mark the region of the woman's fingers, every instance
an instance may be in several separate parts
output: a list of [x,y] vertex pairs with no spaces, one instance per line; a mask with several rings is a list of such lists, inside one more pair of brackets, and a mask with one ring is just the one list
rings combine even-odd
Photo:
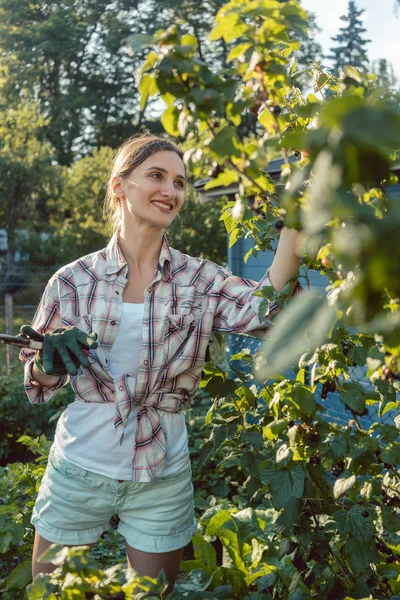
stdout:
[[88,360],[86,352],[89,352],[83,349],[79,342],[75,340],[71,340],[67,345],[68,352],[73,354],[81,365],[87,368],[90,366],[90,361]]
[[68,349],[64,346],[62,346],[57,348],[57,350],[69,374],[74,376],[78,373],[78,369],[74,363],[71,356],[68,351]]
[[89,349],[96,349],[98,346],[97,338],[97,334],[93,332],[89,334],[87,334],[81,330],[78,329],[76,338],[78,342]]
[[20,329],[20,332],[31,339],[37,341],[42,341],[44,340],[44,336],[36,331],[31,326],[27,325],[23,325]]

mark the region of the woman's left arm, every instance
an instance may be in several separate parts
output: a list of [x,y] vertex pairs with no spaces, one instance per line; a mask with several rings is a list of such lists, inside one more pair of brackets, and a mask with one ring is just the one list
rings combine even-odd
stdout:
[[284,227],[281,232],[277,250],[272,265],[259,282],[232,275],[229,271],[220,268],[214,279],[214,286],[212,294],[218,298],[215,308],[213,330],[223,333],[241,333],[250,334],[259,337],[264,336],[271,325],[271,318],[280,310],[281,304],[271,300],[268,312],[260,322],[259,307],[263,298],[253,294],[266,286],[273,286],[277,292],[282,291],[290,280],[295,279],[290,284],[290,291],[285,296],[290,297],[300,288],[297,279],[300,261],[297,251],[300,244],[301,232],[294,229],[289,229]]
[[[281,292],[290,280],[298,275],[300,263],[300,259],[298,251],[301,240],[302,232],[291,228],[284,227],[282,228],[277,249],[271,266],[269,270],[269,275],[270,281],[277,292]],[[293,292],[296,286],[296,280],[291,283],[291,292]]]

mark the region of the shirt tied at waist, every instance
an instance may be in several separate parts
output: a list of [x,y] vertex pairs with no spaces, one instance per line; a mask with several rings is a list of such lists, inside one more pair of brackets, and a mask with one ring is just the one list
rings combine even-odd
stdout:
[[[160,476],[165,466],[167,454],[165,436],[161,426],[160,411],[171,413],[180,412],[189,399],[189,394],[185,391],[179,393],[163,392],[159,390],[138,401],[138,408],[135,447],[135,452],[133,460],[133,467],[132,480],[138,482],[148,482]],[[123,442],[125,428],[130,412],[135,390],[136,380],[126,375],[115,382],[115,411],[114,424],[120,444]]]

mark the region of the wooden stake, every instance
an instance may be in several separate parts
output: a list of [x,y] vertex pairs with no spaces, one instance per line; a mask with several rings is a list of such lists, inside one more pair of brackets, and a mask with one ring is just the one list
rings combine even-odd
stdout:
[[[13,295],[9,293],[5,293],[5,319],[6,333],[13,336],[13,326],[14,322],[13,313]],[[12,362],[12,346],[6,345],[7,370],[7,374],[11,376]]]

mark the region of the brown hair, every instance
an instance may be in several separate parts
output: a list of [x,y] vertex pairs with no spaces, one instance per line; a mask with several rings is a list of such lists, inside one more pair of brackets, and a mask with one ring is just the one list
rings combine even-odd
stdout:
[[121,219],[121,204],[115,197],[112,188],[111,181],[115,176],[126,177],[135,169],[149,157],[157,152],[165,150],[175,152],[183,161],[183,153],[179,147],[168,137],[146,134],[131,137],[124,141],[122,145],[115,150],[113,156],[113,161],[108,178],[104,206],[104,216],[108,227],[114,232],[119,228]]

